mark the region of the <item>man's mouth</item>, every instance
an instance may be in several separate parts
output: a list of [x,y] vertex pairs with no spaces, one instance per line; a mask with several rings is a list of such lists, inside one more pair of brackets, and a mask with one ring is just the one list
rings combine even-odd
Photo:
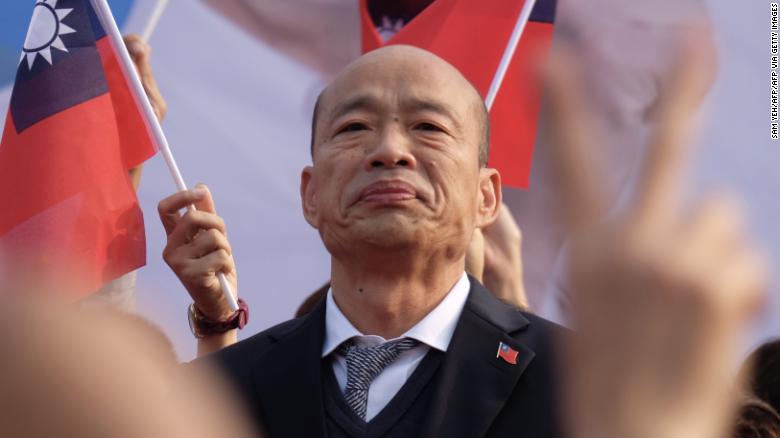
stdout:
[[412,200],[417,198],[416,189],[409,184],[402,181],[394,180],[390,181],[381,181],[371,184],[362,190],[358,198],[358,202],[363,202],[383,204],[390,204]]

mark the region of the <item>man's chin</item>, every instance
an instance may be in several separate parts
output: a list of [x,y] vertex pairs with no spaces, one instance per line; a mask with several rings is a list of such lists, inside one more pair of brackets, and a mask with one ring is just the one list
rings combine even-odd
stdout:
[[363,219],[355,223],[351,228],[351,233],[361,241],[367,243],[377,246],[389,248],[396,247],[404,247],[419,242],[421,230],[419,218],[400,213],[388,213],[383,215]]

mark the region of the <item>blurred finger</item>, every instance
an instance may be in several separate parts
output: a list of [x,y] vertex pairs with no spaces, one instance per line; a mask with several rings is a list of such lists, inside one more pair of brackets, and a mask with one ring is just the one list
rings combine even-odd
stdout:
[[669,77],[668,88],[663,92],[658,107],[657,127],[649,145],[644,167],[640,176],[635,214],[639,223],[652,223],[657,220],[671,217],[679,208],[682,189],[683,174],[692,149],[695,113],[710,84],[714,62],[714,49],[710,41],[700,36],[692,36],[682,46],[676,63]]
[[491,240],[500,240],[504,241],[509,240],[509,242],[514,243],[517,241],[521,241],[522,235],[520,228],[506,204],[502,203],[499,209],[499,213],[496,220],[482,230],[486,239]]
[[744,244],[746,239],[745,232],[745,220],[742,206],[735,198],[718,195],[709,198],[699,204],[694,211],[692,216],[682,229],[681,238],[684,242],[681,246],[695,252],[698,258],[709,260],[720,258],[732,253]]
[[156,115],[159,121],[162,121],[167,113],[167,104],[160,91],[148,60],[148,56],[147,54],[142,63],[137,64],[139,74],[144,90],[152,105]]
[[216,229],[213,228],[198,234],[192,242],[187,247],[187,256],[191,258],[200,258],[214,251],[221,249],[227,251],[228,255],[232,255],[232,249],[227,239],[223,233]]
[[130,54],[134,61],[138,58],[145,55],[148,51],[149,47],[138,34],[131,34],[123,37],[124,42],[129,54]]
[[211,274],[215,274],[221,272],[225,273],[226,275],[232,273],[235,269],[234,261],[231,255],[224,249],[219,249],[208,254],[194,262],[193,263],[193,269],[199,272],[203,272]]
[[196,210],[194,211],[189,211],[183,216],[179,220],[175,228],[169,236],[169,245],[176,246],[184,245],[192,241],[195,236],[203,230],[216,229],[219,233],[224,234],[225,226],[224,221],[218,216],[212,213]]
[[195,203],[195,207],[199,210],[211,213],[216,213],[215,202],[214,204],[213,198],[209,189],[205,184],[199,183],[195,186],[195,190],[201,190],[205,192],[205,196],[201,198]]
[[152,48],[137,35],[130,35],[124,38],[125,44],[132,58],[145,92],[153,107],[158,120],[162,120],[167,112],[167,104],[161,94],[151,67],[150,58]]
[[718,281],[717,285],[721,295],[722,307],[734,317],[736,323],[742,323],[756,313],[765,301],[769,283],[769,277],[766,259],[760,252],[746,245],[740,251],[736,251],[718,270]]
[[197,188],[192,190],[181,191],[162,200],[158,204],[158,213],[168,236],[172,233],[181,217],[180,211],[198,202],[204,197],[209,196],[208,191]]
[[588,111],[585,99],[581,92],[582,86],[577,81],[576,67],[570,60],[574,55],[564,48],[558,48],[553,51],[544,73],[544,88],[547,117],[546,129],[552,155],[553,172],[559,184],[559,193],[557,201],[565,220],[571,229],[578,229],[589,226],[595,221],[604,204],[598,177],[600,171],[593,156],[596,151],[593,128],[587,117]]

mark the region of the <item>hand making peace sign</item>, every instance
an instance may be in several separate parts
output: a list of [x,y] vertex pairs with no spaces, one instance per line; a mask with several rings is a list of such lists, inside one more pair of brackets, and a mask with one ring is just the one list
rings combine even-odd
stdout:
[[572,315],[575,332],[564,344],[564,385],[572,437],[717,437],[730,424],[730,372],[737,358],[736,341],[758,304],[766,283],[763,259],[746,235],[739,203],[718,194],[685,208],[682,197],[686,163],[692,150],[695,113],[712,80],[715,61],[710,43],[699,38],[686,44],[669,78],[668,89],[656,109],[657,123],[640,176],[634,203],[620,216],[604,220],[605,204],[598,165],[596,139],[580,84],[576,83],[576,65],[568,60],[574,56],[563,48],[554,56],[545,76],[549,115],[548,133],[561,192],[559,202],[571,239],[568,280],[572,290]]

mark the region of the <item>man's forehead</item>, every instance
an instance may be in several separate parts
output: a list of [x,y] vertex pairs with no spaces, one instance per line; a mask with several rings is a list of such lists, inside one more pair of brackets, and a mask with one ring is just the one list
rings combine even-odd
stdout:
[[365,74],[375,77],[384,73],[389,73],[393,76],[402,76],[406,73],[414,73],[419,74],[429,73],[431,78],[444,76],[459,76],[460,72],[453,66],[443,59],[432,53],[416,47],[401,45],[391,45],[367,53],[359,57],[344,68],[333,81],[338,82],[340,78]]
[[446,102],[449,96],[461,96],[471,94],[481,100],[479,94],[457,69],[436,55],[418,48],[407,46],[388,46],[363,55],[344,69],[323,92],[322,100],[332,105],[356,95],[374,96],[378,100],[382,100],[380,93],[401,94],[413,94],[419,100]]

